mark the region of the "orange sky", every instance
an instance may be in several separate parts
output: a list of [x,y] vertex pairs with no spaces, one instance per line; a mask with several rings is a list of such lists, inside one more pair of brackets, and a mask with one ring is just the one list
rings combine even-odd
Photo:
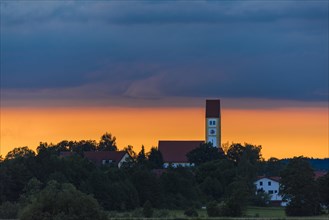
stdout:
[[[27,108],[9,107],[1,109],[1,129],[0,154],[4,156],[14,147],[25,146],[35,149],[40,141],[56,143],[63,140],[75,140],[90,139],[98,141],[100,136],[106,132],[110,132],[117,137],[117,144],[120,149],[128,145],[133,145],[135,151],[139,151],[142,144],[148,149],[152,146],[157,146],[158,140],[204,140],[204,108],[132,108],[128,107],[120,108],[85,108],[81,107],[49,108]],[[275,157],[282,158],[302,155],[321,158],[329,156],[328,145],[328,115],[327,108],[288,108],[261,110],[250,110],[222,109],[222,142],[247,142],[253,144],[262,145],[262,153],[264,158]]]

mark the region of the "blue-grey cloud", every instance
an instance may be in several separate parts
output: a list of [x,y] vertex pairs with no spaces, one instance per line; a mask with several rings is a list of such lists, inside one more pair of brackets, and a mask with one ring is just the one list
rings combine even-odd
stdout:
[[[90,2],[86,1],[34,1],[1,2],[1,90],[22,90],[44,91],[49,89],[60,96],[70,96],[58,91],[74,92],[74,96],[92,100],[114,96],[139,99],[150,99],[170,97],[206,97],[255,98],[318,101],[327,101],[328,94],[328,1],[160,1],[129,1],[125,2],[111,1]],[[50,99],[55,98],[47,93]]]

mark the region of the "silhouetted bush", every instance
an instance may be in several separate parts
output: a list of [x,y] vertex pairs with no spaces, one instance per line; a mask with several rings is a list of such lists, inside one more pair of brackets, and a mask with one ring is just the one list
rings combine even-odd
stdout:
[[152,217],[153,213],[153,209],[151,204],[150,201],[147,200],[144,205],[143,208],[143,213],[144,217],[148,218]]
[[17,203],[5,202],[0,206],[0,219],[13,219],[17,218],[18,213],[19,209],[19,205]]
[[185,210],[184,214],[189,217],[198,217],[198,213],[194,208],[190,208],[186,210]]

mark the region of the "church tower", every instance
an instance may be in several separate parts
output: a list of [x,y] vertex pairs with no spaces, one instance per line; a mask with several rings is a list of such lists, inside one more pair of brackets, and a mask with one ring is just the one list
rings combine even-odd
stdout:
[[221,147],[221,123],[220,106],[220,102],[219,98],[214,100],[206,100],[206,142],[208,143],[212,143],[214,147]]

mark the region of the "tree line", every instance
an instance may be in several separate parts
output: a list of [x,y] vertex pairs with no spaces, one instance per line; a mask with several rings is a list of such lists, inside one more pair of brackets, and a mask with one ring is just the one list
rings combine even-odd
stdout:
[[[40,143],[35,152],[27,147],[15,148],[0,160],[0,218],[19,217],[23,219],[91,219],[107,219],[104,211],[122,211],[133,210],[144,207],[149,218],[150,207],[160,209],[185,209],[187,214],[195,215],[196,209],[206,206],[208,216],[243,216],[248,205],[255,205],[264,206],[268,205],[269,199],[264,193],[256,193],[254,182],[258,175],[281,176],[283,185],[280,190],[290,202],[286,209],[287,215],[319,215],[321,210],[329,205],[328,174],[315,181],[313,171],[305,158],[301,157],[296,157],[285,163],[275,158],[264,160],[261,154],[261,146],[246,144],[233,143],[226,148],[225,152],[213,147],[209,144],[204,144],[187,154],[188,160],[196,165],[187,169],[182,167],[175,168],[161,169],[163,164],[161,152],[154,146],[146,153],[144,147],[137,154],[130,145],[124,149],[133,159],[120,169],[113,166],[97,166],[82,156],[85,151],[113,151],[118,150],[115,137],[106,132],[98,142],[92,140],[75,142],[71,141],[62,141],[57,144]],[[73,155],[65,158],[58,157],[61,151],[77,152]]]

